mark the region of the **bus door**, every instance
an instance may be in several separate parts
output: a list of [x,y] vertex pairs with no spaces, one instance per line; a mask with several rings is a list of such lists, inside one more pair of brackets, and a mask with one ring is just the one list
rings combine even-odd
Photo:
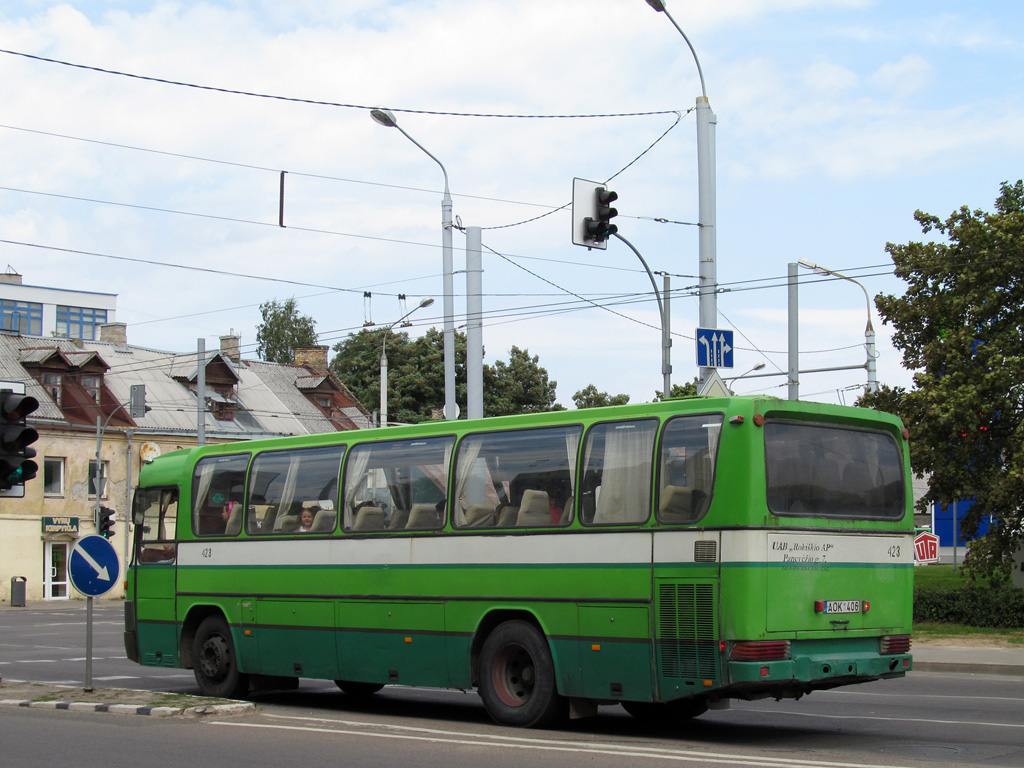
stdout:
[[146,648],[145,653],[137,661],[143,665],[178,667],[176,616],[176,568],[177,552],[176,529],[179,495],[178,487],[137,488],[133,505],[133,519],[135,526],[134,556],[126,612],[126,649],[131,659],[133,653],[138,657],[138,648]]

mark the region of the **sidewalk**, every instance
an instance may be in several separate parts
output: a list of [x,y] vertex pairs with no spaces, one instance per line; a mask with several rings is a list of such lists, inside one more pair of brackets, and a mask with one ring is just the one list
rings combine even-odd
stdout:
[[1024,646],[1011,648],[956,646],[933,644],[913,644],[911,650],[914,662],[914,671],[923,672],[970,674],[989,674],[1019,676],[1024,677]]

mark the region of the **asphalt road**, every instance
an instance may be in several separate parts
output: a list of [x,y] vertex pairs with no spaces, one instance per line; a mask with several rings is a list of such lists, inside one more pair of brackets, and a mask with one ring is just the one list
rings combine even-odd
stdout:
[[[601,707],[599,716],[552,731],[521,731],[492,725],[474,693],[390,687],[367,700],[345,696],[329,681],[305,681],[296,692],[262,695],[256,715],[170,719],[0,707],[0,763],[11,767],[66,764],[85,766],[176,766],[244,760],[250,766],[345,764],[357,768],[408,764],[422,768],[517,767],[542,761],[547,768],[578,768],[581,758],[592,768],[666,764],[852,768],[856,766],[1024,766],[1024,679],[1006,676],[913,673],[907,678],[816,693],[799,701],[735,702],[730,710],[712,711],[674,731],[655,730],[616,707]],[[0,674],[5,682],[17,679],[80,686],[84,679],[85,608],[73,604],[66,610],[0,611]],[[93,685],[169,692],[198,693],[188,670],[141,668],[123,658],[120,604],[99,604],[95,612]]]

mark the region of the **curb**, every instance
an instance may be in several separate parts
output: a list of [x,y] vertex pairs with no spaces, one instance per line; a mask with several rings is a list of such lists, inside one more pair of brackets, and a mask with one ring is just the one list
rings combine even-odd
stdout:
[[952,674],[980,674],[1006,676],[1024,677],[1024,665],[1011,665],[976,663],[928,661],[919,661],[915,659],[913,663],[913,670],[919,672],[947,673]]
[[0,706],[6,706],[84,712],[95,712],[130,715],[142,715],[154,717],[172,717],[176,716],[199,717],[214,715],[236,715],[251,714],[256,711],[255,705],[249,702],[243,702],[228,704],[204,705],[189,707],[162,707],[78,702],[40,701],[9,699],[0,701]]

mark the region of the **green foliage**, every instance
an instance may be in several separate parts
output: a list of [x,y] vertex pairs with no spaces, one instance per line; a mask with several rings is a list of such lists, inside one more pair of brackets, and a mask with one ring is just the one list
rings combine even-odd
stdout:
[[572,397],[577,409],[589,408],[616,405],[626,405],[629,401],[629,395],[621,394],[611,396],[606,392],[599,392],[594,384],[590,384],[582,389],[577,391]]
[[899,277],[908,283],[905,294],[876,296],[876,306],[884,321],[894,326],[894,345],[903,351],[904,366],[915,371],[913,389],[885,389],[860,401],[862,405],[895,411],[910,428],[912,467],[918,475],[930,475],[929,489],[920,506],[974,497],[975,503],[961,522],[961,535],[973,540],[982,516],[991,514],[997,522],[988,543],[966,563],[973,573],[998,577],[1024,531],[1024,338],[1024,181],[1002,184],[993,214],[962,207],[944,221],[919,211],[914,215],[924,231],[942,236],[934,241],[886,245]]
[[1024,590],[1007,587],[984,589],[976,587],[964,587],[952,590],[928,590],[915,592],[914,609],[914,621],[931,621],[978,627],[1005,628],[1024,628]]
[[[386,346],[388,362],[388,420],[412,424],[431,419],[435,411],[444,406],[443,332],[432,327],[423,336],[411,340],[405,332],[388,332]],[[549,381],[547,371],[538,364],[539,358],[513,345],[508,363],[500,360],[483,368],[484,414],[490,416],[562,409],[555,401],[556,382]],[[380,359],[385,330],[373,328],[351,334],[332,348],[335,354],[330,364],[331,369],[368,408],[380,401]],[[456,367],[456,400],[466,413],[466,335],[457,332],[455,349]]]
[[257,354],[262,360],[282,364],[294,363],[294,351],[296,347],[311,346],[317,344],[317,335],[315,329],[315,322],[311,317],[299,314],[294,297],[281,302],[274,300],[260,305],[263,322],[257,329]]
[[[695,377],[692,381],[681,384],[676,383],[672,385],[669,399],[697,396],[698,392],[699,377]],[[659,401],[664,399],[662,390],[655,390],[655,400]]]

